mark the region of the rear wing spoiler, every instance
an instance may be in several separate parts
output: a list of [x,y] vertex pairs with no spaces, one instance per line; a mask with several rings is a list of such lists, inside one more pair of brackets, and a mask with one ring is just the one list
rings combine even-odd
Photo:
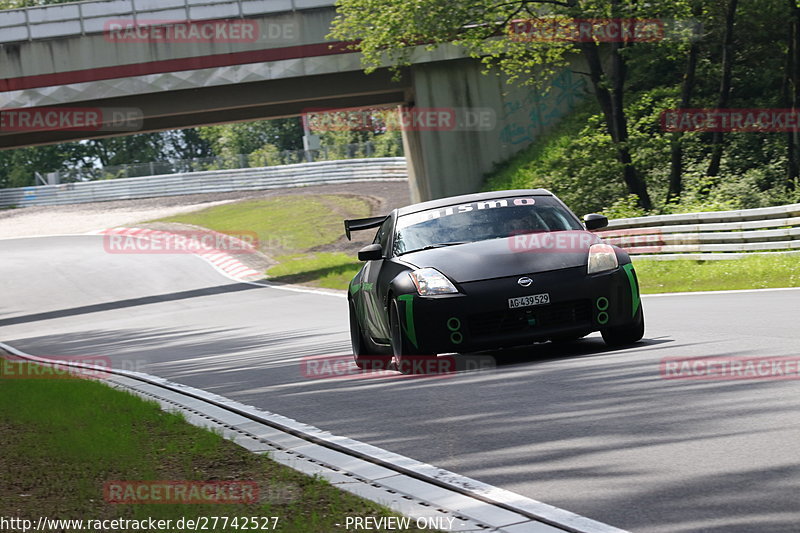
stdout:
[[378,217],[374,217],[359,219],[344,220],[345,234],[348,240],[351,240],[351,231],[359,231],[378,227],[386,220],[387,216],[382,216]]

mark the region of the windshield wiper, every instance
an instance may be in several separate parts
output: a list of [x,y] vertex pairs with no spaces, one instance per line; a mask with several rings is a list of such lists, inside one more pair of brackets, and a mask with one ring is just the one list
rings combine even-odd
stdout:
[[465,244],[468,242],[466,241],[455,241],[451,242],[447,242],[430,244],[423,247],[421,250],[426,250],[436,248]]
[[419,251],[445,247],[469,243],[474,241],[454,241],[452,242],[447,242],[430,244],[423,247],[398,253],[397,255],[402,255]]

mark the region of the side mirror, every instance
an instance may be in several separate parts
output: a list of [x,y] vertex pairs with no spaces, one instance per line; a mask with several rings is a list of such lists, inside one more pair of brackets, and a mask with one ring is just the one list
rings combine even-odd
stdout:
[[584,216],[584,223],[588,231],[589,230],[595,230],[603,228],[608,225],[608,220],[605,216],[598,214],[588,214]]
[[365,261],[378,260],[383,258],[383,253],[382,248],[380,244],[375,243],[368,245],[361,249],[358,253],[358,260]]

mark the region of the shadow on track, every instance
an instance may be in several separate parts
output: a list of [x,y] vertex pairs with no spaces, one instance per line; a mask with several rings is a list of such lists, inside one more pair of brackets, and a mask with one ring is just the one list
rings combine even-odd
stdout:
[[232,283],[218,286],[177,292],[108,302],[58,310],[13,317],[0,320],[0,327],[59,318],[87,314],[151,304],[182,300],[213,295],[238,292],[255,289],[260,289],[264,287],[253,285]]

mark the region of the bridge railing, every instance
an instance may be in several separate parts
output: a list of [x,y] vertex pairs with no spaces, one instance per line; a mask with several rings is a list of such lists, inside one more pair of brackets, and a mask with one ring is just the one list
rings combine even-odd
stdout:
[[128,18],[134,21],[189,21],[247,17],[257,15],[333,6],[335,0],[101,0],[39,6],[0,11],[0,42],[11,42],[104,32],[107,21],[111,19]]
[[662,259],[695,259],[702,260],[735,259],[754,254],[771,253],[800,253],[800,203],[782,206],[741,210],[650,216],[612,220],[607,229],[596,232],[608,242],[623,247],[635,258]]
[[407,179],[406,158],[369,158],[318,162],[256,168],[199,172],[61,184],[9,189],[0,189],[0,207],[69,204],[166,196],[270,189],[350,182]]

